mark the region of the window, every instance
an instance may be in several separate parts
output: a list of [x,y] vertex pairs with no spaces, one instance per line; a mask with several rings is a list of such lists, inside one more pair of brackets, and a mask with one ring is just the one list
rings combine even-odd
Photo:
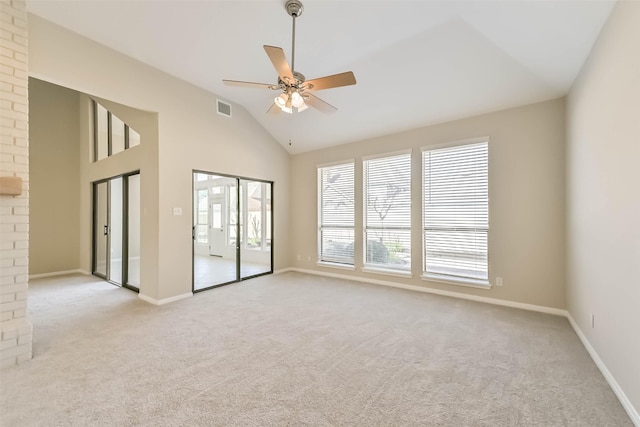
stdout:
[[125,134],[127,134],[129,139],[128,140],[128,144],[129,148],[136,146],[140,144],[140,134],[134,130],[127,126],[127,130]]
[[108,157],[108,125],[109,121],[108,117],[109,113],[106,109],[99,104],[94,103],[94,110],[95,154],[94,152],[95,161],[101,160]]
[[488,280],[488,142],[484,141],[437,149],[423,149],[423,272],[425,276],[443,276],[484,281]]
[[363,164],[364,170],[364,215],[365,267],[372,267],[396,270],[411,270],[411,152],[389,156],[365,160]]
[[98,161],[123,151],[140,144],[140,134],[131,128],[120,119],[97,102],[93,100],[94,115],[93,119],[94,125],[94,161]]
[[111,114],[111,155],[114,155],[125,150],[125,125],[123,121],[113,114]]
[[354,162],[318,168],[318,217],[319,230],[318,243],[319,261],[324,262],[330,262],[350,265],[354,265],[354,222],[355,218],[354,195]]
[[197,191],[197,200],[196,229],[196,241],[199,243],[208,243],[208,205],[209,201],[207,195],[207,189],[201,189]]

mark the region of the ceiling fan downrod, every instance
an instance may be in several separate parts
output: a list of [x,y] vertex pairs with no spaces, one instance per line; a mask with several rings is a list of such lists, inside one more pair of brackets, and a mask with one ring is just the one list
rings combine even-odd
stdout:
[[295,74],[295,30],[296,18],[301,16],[303,11],[303,5],[301,1],[297,0],[287,0],[285,4],[286,9],[288,14],[292,17],[292,40],[291,63],[291,71]]

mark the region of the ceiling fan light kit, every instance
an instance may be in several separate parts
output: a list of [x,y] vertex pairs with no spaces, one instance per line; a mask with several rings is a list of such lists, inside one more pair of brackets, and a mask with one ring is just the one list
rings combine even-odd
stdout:
[[[291,114],[295,111],[301,112],[311,106],[325,113],[333,113],[338,109],[309,92],[356,84],[355,76],[351,71],[306,81],[305,76],[295,70],[295,31],[296,19],[302,15],[304,5],[298,0],[286,0],[285,7],[287,12],[292,18],[292,39],[291,66],[289,66],[282,48],[267,45],[263,46],[267,54],[278,74],[278,83],[274,85],[231,80],[223,80],[224,84],[233,86],[266,88],[272,90],[280,90],[281,94],[274,98],[274,105],[278,107],[275,111],[281,111]],[[273,108],[269,108],[268,112],[272,112]]]

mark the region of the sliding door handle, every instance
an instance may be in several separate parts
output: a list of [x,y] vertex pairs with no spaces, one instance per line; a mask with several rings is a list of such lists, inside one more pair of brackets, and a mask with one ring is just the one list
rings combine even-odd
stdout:
[[109,229],[108,225],[104,225],[104,234],[106,237],[109,233]]

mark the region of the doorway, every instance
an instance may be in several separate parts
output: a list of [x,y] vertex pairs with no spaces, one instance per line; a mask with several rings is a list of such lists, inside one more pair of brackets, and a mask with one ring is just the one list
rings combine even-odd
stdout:
[[193,171],[193,292],[200,291],[273,272],[272,245],[272,182],[197,171]]
[[209,240],[209,255],[220,257],[224,257],[225,245],[225,240],[224,225],[226,222],[226,216],[225,190],[223,186],[216,186],[211,188],[212,192],[210,198],[208,218],[211,225],[208,232]]
[[92,273],[116,285],[126,287],[138,292],[140,283],[140,175],[138,171],[133,173],[110,178],[93,183],[93,234]]

